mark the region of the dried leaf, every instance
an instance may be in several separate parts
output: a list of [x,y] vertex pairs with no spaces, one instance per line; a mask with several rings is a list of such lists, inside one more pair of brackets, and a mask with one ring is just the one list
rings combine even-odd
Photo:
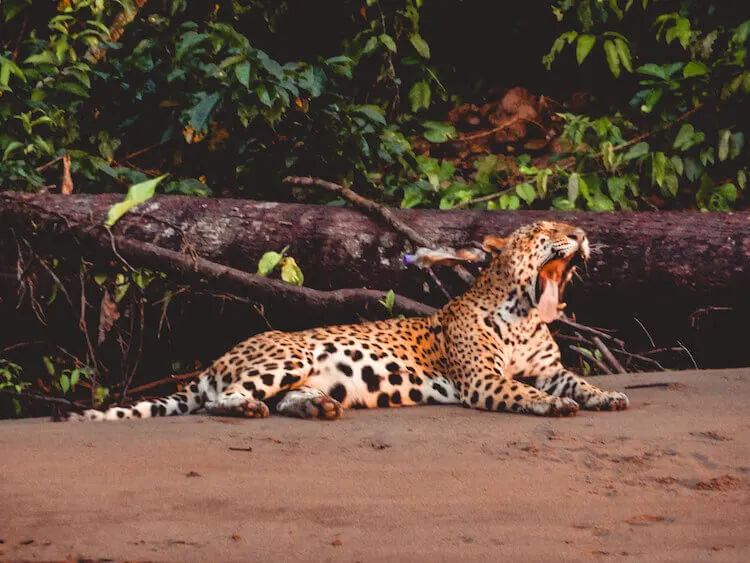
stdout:
[[72,194],[74,188],[72,179],[71,174],[71,160],[69,154],[65,154],[63,157],[63,173],[61,185],[61,194],[66,195]]
[[108,290],[105,290],[100,307],[100,313],[98,333],[98,344],[101,345],[104,341],[115,322],[119,319],[120,315],[116,302],[112,298]]

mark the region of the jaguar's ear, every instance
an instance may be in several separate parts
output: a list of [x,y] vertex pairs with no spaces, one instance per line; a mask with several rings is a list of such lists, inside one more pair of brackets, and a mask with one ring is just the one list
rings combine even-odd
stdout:
[[482,246],[485,251],[494,254],[499,254],[507,244],[509,241],[509,237],[503,238],[491,236],[486,236],[483,240]]

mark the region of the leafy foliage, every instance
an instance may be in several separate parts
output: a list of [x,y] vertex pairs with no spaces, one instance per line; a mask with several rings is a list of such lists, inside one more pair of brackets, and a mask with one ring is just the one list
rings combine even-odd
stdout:
[[[292,15],[324,11],[301,2],[270,3],[263,0],[237,0],[208,5],[175,0],[158,3],[109,2],[77,0],[32,5],[31,0],[3,2],[7,32],[0,47],[0,175],[6,188],[32,190],[57,186],[60,172],[54,164],[67,154],[75,192],[126,191],[128,186],[170,174],[158,189],[171,193],[325,201],[325,196],[303,188],[288,189],[279,182],[284,175],[313,175],[348,184],[382,202],[409,207],[516,209],[525,207],[599,210],[686,207],[720,211],[746,206],[748,111],[750,80],[747,52],[750,24],[739,5],[695,0],[560,0],[550,8],[558,27],[542,26],[536,43],[555,30],[537,75],[547,70],[553,82],[566,82],[572,75],[571,65],[595,77],[595,102],[584,111],[559,111],[566,127],[559,141],[563,150],[540,166],[521,151],[511,172],[494,153],[475,158],[466,170],[430,149],[457,138],[457,129],[443,121],[446,111],[461,101],[453,92],[470,93],[447,52],[455,48],[454,39],[434,32],[457,9],[474,9],[465,2],[427,9],[421,0],[348,0],[325,12],[338,32],[311,47],[288,48]],[[496,69],[474,65],[472,82],[479,91]],[[529,4],[527,17],[548,3]]]
[[[584,115],[565,114],[567,125],[565,133],[575,160],[575,172],[569,175],[563,170],[559,174],[562,185],[567,174],[569,203],[558,202],[558,208],[582,204],[589,209],[636,209],[646,205],[659,207],[692,205],[702,210],[725,211],[739,205],[746,183],[745,132],[750,126],[747,119],[738,119],[739,108],[747,105],[750,95],[750,73],[747,54],[750,20],[737,20],[740,11],[724,4],[689,1],[680,2],[677,10],[672,2],[563,0],[552,9],[559,20],[577,28],[565,32],[558,37],[544,61],[548,68],[575,41],[578,65],[595,63],[584,62],[596,44],[602,43],[607,67],[614,79],[619,79],[623,69],[637,80],[628,108],[594,120]],[[652,37],[634,34],[630,40],[623,34],[633,22],[649,21]],[[635,67],[639,51],[649,56]],[[632,141],[625,141],[623,130],[629,131]]]

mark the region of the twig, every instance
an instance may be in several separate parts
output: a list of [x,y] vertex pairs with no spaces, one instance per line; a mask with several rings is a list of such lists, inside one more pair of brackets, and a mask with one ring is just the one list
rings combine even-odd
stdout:
[[[60,279],[55,273],[42,259],[37,256],[39,263],[42,267],[54,281],[59,287],[71,308],[75,311],[75,306],[67,290],[64,285]],[[32,254],[36,255],[31,245],[24,238],[24,243]]]
[[632,359],[640,360],[641,362],[652,365],[661,371],[666,371],[666,368],[659,362],[653,359],[641,354],[632,353],[625,350],[617,350],[617,353],[628,357]]
[[92,392],[96,388],[97,380],[98,365],[93,345],[90,338],[86,317],[86,309],[87,303],[85,295],[85,276],[82,268],[79,273],[81,295],[79,328],[83,332],[89,355],[89,365],[93,368],[91,369],[92,387]]
[[653,339],[648,331],[641,321],[636,317],[633,317],[636,322],[641,328],[648,338],[650,342],[652,348],[655,348],[655,343]]
[[693,356],[687,348],[678,340],[677,343],[688,355],[692,362],[694,367],[694,369],[699,369],[698,365]]
[[[406,237],[412,242],[418,246],[429,248],[435,248],[435,243],[416,231],[396,217],[389,208],[361,196],[349,188],[319,178],[287,176],[281,181],[291,184],[309,186],[316,185],[339,195],[365,211],[382,219],[393,229]],[[461,265],[454,265],[454,270],[465,282],[471,284],[474,280],[474,276]]]
[[138,368],[142,355],[145,327],[145,308],[143,295],[140,295],[139,302],[139,318],[140,322],[139,333],[139,342],[137,351],[135,361],[126,379],[122,394],[122,400],[126,402],[129,387]]
[[492,129],[467,136],[450,139],[441,142],[443,143],[452,143],[469,141],[488,136],[507,128],[516,123],[522,120],[520,117],[516,116],[502,123],[498,126]]
[[734,309],[732,307],[714,306],[708,306],[710,307],[701,308],[694,311],[690,314],[688,318],[691,324],[691,328],[699,328],[700,320],[701,317],[715,311],[730,311]]
[[30,341],[18,343],[4,348],[0,351],[0,356],[1,356],[15,349],[24,347],[37,345],[52,346],[67,356],[78,364],[85,365],[80,359],[58,344],[52,344],[46,341]]
[[123,258],[120,254],[117,249],[114,235],[112,231],[109,227],[105,227],[108,234],[110,238],[111,248],[113,252],[122,263],[132,272],[136,272],[136,269],[128,263],[128,261]]
[[64,159],[65,155],[61,155],[46,163],[37,167],[35,171],[40,173],[49,168],[58,162]]
[[[175,375],[146,384],[132,388],[129,392],[133,395],[138,394],[144,391],[172,382],[193,379],[205,371],[203,370],[199,370],[183,374]],[[119,397],[119,394],[114,396]]]
[[600,351],[605,359],[613,366],[618,373],[626,373],[625,369],[616,358],[613,354],[608,347],[605,346],[601,339],[597,336],[593,336],[592,341]]
[[430,277],[441,292],[448,301],[452,301],[453,297],[446,289],[439,278],[432,269],[431,267],[427,267],[423,269]]
[[508,188],[495,193],[482,196],[475,198],[463,203],[456,205],[456,207],[460,208],[464,208],[474,204],[487,202],[501,197],[512,192],[516,188],[515,187]]
[[131,153],[127,154],[124,158],[126,161],[131,159],[142,154],[160,146],[171,140],[171,137],[162,142],[156,143]]
[[6,389],[0,389],[0,393],[19,399],[23,399],[28,400],[44,402],[63,405],[67,407],[83,408],[85,405],[79,402],[57,397],[51,397],[39,395],[32,393],[20,393]]
[[361,196],[349,188],[319,178],[287,176],[281,181],[292,184],[307,186],[318,186],[337,194],[364,210],[381,218],[394,230],[400,233],[419,246],[431,248],[435,246],[433,242],[416,231],[396,217],[390,209]]
[[606,374],[611,375],[612,371],[602,362],[598,359],[588,350],[584,348],[577,346],[570,345],[569,348],[593,363],[599,368],[599,370]]
[[17,59],[19,54],[20,44],[24,35],[27,24],[28,15],[25,15],[22,24],[20,31],[18,35],[12,55],[11,60],[15,62]]
[[590,333],[600,337],[601,338],[615,343],[620,349],[624,349],[625,342],[605,332],[601,329],[592,328],[578,323],[565,316],[561,316],[557,321],[584,332]]
[[649,356],[662,353],[671,352],[683,352],[686,350],[681,347],[664,347],[660,348],[655,348],[641,353],[646,356]]

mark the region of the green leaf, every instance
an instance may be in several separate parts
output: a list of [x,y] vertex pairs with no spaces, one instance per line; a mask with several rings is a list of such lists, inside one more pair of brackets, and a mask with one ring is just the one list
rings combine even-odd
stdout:
[[426,121],[422,123],[425,128],[425,130],[423,134],[424,138],[433,143],[441,143],[456,136],[456,132],[455,127],[449,124],[435,121]]
[[667,73],[663,67],[652,63],[648,63],[638,68],[637,72],[648,75],[663,79],[665,79],[668,77]]
[[744,189],[746,187],[747,183],[747,175],[745,171],[746,170],[738,170],[737,175],[737,182],[740,189]]
[[380,301],[388,311],[391,314],[395,303],[395,294],[393,290],[389,290],[386,295],[383,301]]
[[70,381],[69,377],[65,374],[61,374],[59,378],[59,382],[63,393],[67,393],[70,389]]
[[622,177],[611,177],[607,179],[607,186],[609,194],[611,198],[614,202],[621,202],[624,197],[627,184],[627,179]]
[[264,254],[259,261],[258,265],[257,274],[264,276],[272,272],[279,264],[283,258],[283,254],[273,251],[269,251]]
[[380,107],[372,105],[364,105],[356,108],[355,112],[367,117],[371,121],[381,125],[386,125],[387,123],[383,113],[383,111]]
[[256,55],[261,64],[268,73],[278,80],[282,80],[285,74],[282,66],[275,60],[270,58],[265,52],[258,50]]
[[696,181],[701,175],[703,171],[703,166],[697,162],[691,157],[685,157],[684,160],[685,175],[688,180],[692,182]]
[[623,157],[623,161],[628,161],[643,157],[649,152],[650,148],[649,144],[645,141],[641,141],[632,146]]
[[431,54],[429,45],[419,34],[415,33],[409,36],[409,40],[414,47],[418,54],[425,59],[430,59]]
[[536,190],[531,184],[527,183],[523,183],[516,186],[515,189],[516,193],[525,201],[527,205],[531,205],[536,197]]
[[367,55],[373,52],[377,47],[380,43],[378,38],[372,35],[368,40],[362,50],[363,54]]
[[401,208],[408,209],[413,207],[419,204],[423,201],[424,196],[423,192],[419,187],[415,186],[407,186],[404,190],[404,197],[401,203]]
[[622,65],[628,72],[632,73],[633,71],[631,54],[630,49],[628,45],[624,40],[620,38],[616,38],[614,41],[617,53],[620,61]]
[[604,41],[604,49],[606,57],[610,70],[615,78],[618,78],[621,72],[620,67],[620,61],[616,46],[613,41],[608,39]]
[[593,210],[598,211],[614,211],[615,207],[613,201],[608,197],[604,194],[600,192],[596,192],[593,197],[591,206]]
[[742,150],[744,146],[744,132],[737,132],[732,135],[730,139],[729,156],[732,159],[736,158],[740,155]]
[[48,356],[43,356],[43,362],[47,371],[49,375],[54,377],[56,372],[55,366],[54,365],[50,357]]
[[664,195],[676,196],[679,188],[679,180],[676,174],[672,173],[666,173],[664,179],[663,187],[662,191],[666,194]]
[[709,73],[709,69],[703,62],[697,61],[691,61],[683,68],[683,77],[688,78],[705,75]]
[[210,118],[211,112],[220,99],[220,94],[216,93],[208,94],[202,91],[199,95],[200,101],[188,111],[186,113],[189,118],[189,124],[192,129],[196,131],[202,131],[206,129]]
[[70,378],[70,385],[71,389],[74,389],[76,384],[78,383],[80,376],[80,371],[79,369],[75,369],[71,371]]
[[392,52],[397,52],[397,47],[395,42],[393,38],[389,35],[384,33],[379,36],[380,41]]
[[156,186],[167,176],[167,173],[156,178],[133,185],[129,189],[123,201],[114,205],[109,209],[107,218],[104,226],[111,227],[126,213],[131,209],[141,203],[148,200],[154,195]]
[[577,173],[573,173],[569,176],[567,189],[568,193],[568,201],[574,204],[578,197],[579,193],[579,187],[580,177]]
[[191,49],[209,38],[209,34],[200,34],[194,31],[188,31],[181,36],[180,40],[175,49],[175,57],[178,61]]
[[242,85],[249,89],[250,79],[250,73],[251,67],[249,61],[245,61],[240,63],[235,66],[235,73],[238,80]]
[[693,145],[694,127],[690,124],[685,124],[681,126],[681,127],[673,143],[673,148],[685,150]]
[[652,154],[652,184],[654,183],[661,187],[663,185],[666,172],[666,164],[667,160],[665,154],[662,152],[656,152]]
[[552,207],[557,210],[570,211],[575,209],[575,204],[571,202],[567,198],[561,197],[556,197],[552,202]]
[[729,143],[731,136],[731,132],[727,129],[720,131],[720,135],[718,149],[718,157],[721,162],[725,161],[729,154]]
[[54,54],[50,51],[44,51],[41,53],[30,56],[24,60],[24,64],[36,65],[43,64],[47,64],[54,65],[58,64],[58,61]]
[[516,210],[520,208],[520,202],[519,198],[515,195],[509,194],[504,194],[499,201],[500,208],[504,210]]
[[24,146],[24,143],[17,141],[12,141],[6,146],[3,157],[3,161],[7,160],[8,156],[14,152],[15,150]]
[[730,202],[735,202],[738,196],[736,187],[731,183],[725,183],[718,187],[716,190],[724,199]]
[[416,112],[422,109],[428,109],[431,103],[431,93],[429,85],[426,81],[421,81],[414,84],[409,93],[408,96],[411,106],[412,112]]
[[676,21],[674,26],[667,30],[665,37],[668,45],[676,38],[678,39],[683,49],[687,49],[691,38],[691,29],[690,22],[687,18],[680,17]]
[[54,87],[56,90],[65,91],[81,97],[88,98],[89,94],[88,92],[81,84],[72,82],[57,82]]
[[283,259],[281,269],[281,279],[286,282],[294,285],[301,286],[305,280],[302,272],[295,260],[291,257],[287,257]]
[[581,65],[590,53],[596,42],[596,37],[593,35],[587,34],[583,34],[578,37],[576,45],[576,58],[578,65]]
[[671,164],[675,171],[678,175],[682,175],[684,170],[683,161],[679,156],[675,155],[670,158]]

